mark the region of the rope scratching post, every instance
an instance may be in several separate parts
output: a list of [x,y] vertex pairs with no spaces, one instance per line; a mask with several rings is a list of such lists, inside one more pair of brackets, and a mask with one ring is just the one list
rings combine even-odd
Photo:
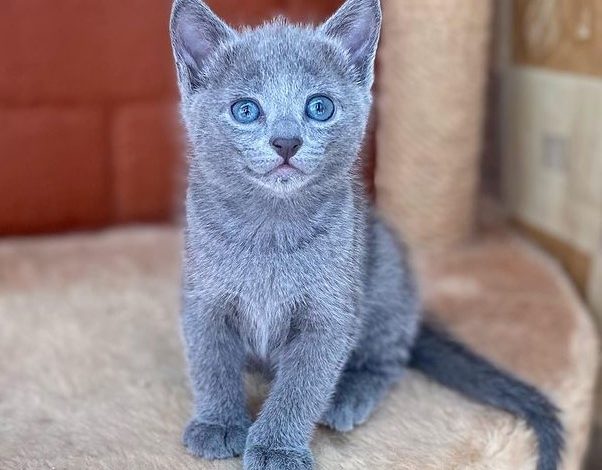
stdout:
[[445,248],[464,240],[472,232],[478,173],[478,160],[480,148],[491,1],[484,0],[383,0],[383,31],[378,61],[376,148],[376,169],[375,180],[377,204],[385,216],[395,228],[403,231],[412,247],[422,249]]

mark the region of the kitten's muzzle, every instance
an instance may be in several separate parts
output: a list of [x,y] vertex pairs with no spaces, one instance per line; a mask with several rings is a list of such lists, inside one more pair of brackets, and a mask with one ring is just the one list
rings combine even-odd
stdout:
[[297,137],[291,138],[276,137],[270,140],[270,144],[279,156],[283,158],[285,163],[297,153],[301,147],[303,143],[302,139]]

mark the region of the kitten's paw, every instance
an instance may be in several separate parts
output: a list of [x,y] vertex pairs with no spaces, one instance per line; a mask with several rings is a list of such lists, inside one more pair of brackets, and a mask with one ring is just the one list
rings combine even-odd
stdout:
[[336,392],[328,408],[323,414],[319,423],[340,432],[346,432],[350,431],[367,420],[387,390],[387,381],[381,376],[359,372],[346,372],[337,386]]
[[225,459],[241,455],[244,451],[249,427],[247,423],[240,425],[223,425],[203,423],[197,420],[193,419],[186,428],[183,435],[183,443],[190,453],[196,456],[208,459]]
[[243,462],[244,470],[313,470],[313,458],[310,450],[306,448],[296,449],[270,448],[259,446],[251,446],[245,450]]

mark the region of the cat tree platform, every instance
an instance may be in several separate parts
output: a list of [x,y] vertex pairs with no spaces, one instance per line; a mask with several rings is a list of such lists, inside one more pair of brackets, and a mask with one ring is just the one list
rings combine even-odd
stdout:
[[[4,470],[42,469],[73,470],[178,470],[241,469],[241,461],[204,462],[187,455],[179,440],[191,406],[178,328],[180,234],[172,228],[150,228],[112,230],[101,234],[0,241],[0,467]],[[577,470],[586,447],[597,357],[597,340],[588,315],[556,265],[525,242],[505,233],[495,233],[464,249],[421,262],[424,291],[429,304],[458,336],[488,357],[541,387],[559,404],[568,434],[564,468]],[[511,416],[474,404],[411,371],[367,423],[350,434],[339,434],[320,428],[313,443],[318,469],[483,469],[533,470],[536,454],[532,432]]]

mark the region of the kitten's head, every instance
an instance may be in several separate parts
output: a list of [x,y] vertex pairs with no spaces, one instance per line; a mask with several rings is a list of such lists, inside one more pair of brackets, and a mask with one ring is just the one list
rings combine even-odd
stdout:
[[317,27],[290,25],[283,21],[276,21],[255,29],[234,31],[198,0],[176,0],[171,18],[171,35],[178,74],[178,82],[182,98],[182,113],[193,151],[191,166],[225,187],[239,186],[259,188],[284,197],[316,183],[326,184],[348,174],[360,150],[370,108],[375,56],[380,31],[381,15],[379,0],[349,0],[325,23]]

